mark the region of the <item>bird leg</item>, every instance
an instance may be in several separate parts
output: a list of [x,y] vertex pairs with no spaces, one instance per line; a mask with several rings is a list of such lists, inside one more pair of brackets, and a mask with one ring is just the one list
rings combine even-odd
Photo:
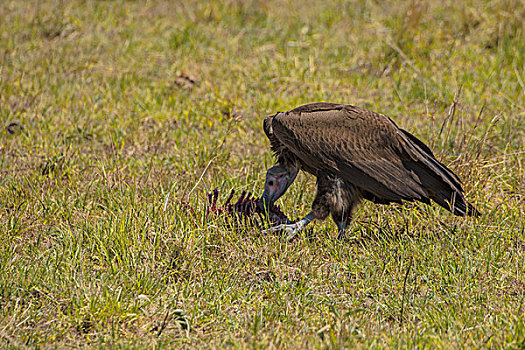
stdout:
[[312,221],[314,217],[314,213],[310,212],[309,214],[304,217],[304,218],[293,224],[283,224],[276,226],[270,228],[262,231],[262,233],[266,233],[278,231],[283,230],[288,233],[287,240],[292,240]]
[[345,233],[347,225],[345,221],[341,222],[338,222],[337,224],[338,230],[338,234],[337,239],[340,240],[344,239],[345,235]]

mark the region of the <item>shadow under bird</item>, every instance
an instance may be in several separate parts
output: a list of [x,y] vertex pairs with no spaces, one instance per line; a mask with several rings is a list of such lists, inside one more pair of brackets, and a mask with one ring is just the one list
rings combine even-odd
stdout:
[[330,214],[339,228],[338,238],[343,238],[354,208],[363,198],[378,204],[400,203],[404,201],[417,201],[429,204],[431,200],[458,216],[480,216],[479,212],[466,199],[459,179],[453,172],[436,159],[430,148],[410,133],[400,128],[388,117],[375,112],[350,105],[327,103],[314,103],[301,106],[290,111],[265,117],[263,126],[278,164],[267,170],[264,192],[259,201],[260,209],[267,210],[283,195],[301,170],[305,171],[317,177],[317,191],[310,213],[296,223],[278,225],[264,232],[284,230],[288,233],[288,239],[292,239],[314,219],[323,220]]

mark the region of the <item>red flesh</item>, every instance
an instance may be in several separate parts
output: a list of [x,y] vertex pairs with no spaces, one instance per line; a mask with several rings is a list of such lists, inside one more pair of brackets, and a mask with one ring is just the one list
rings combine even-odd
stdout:
[[[234,189],[231,191],[223,206],[218,206],[217,204],[219,193],[218,187],[211,192],[207,192],[207,196],[209,205],[207,209],[207,214],[222,215],[233,219],[236,224],[247,223],[258,227],[260,226],[255,216],[256,213],[260,217],[264,217],[264,212],[256,206],[259,200],[260,199],[252,197],[251,192],[243,191],[237,201],[233,205],[231,202],[235,193]],[[269,217],[270,221],[273,225],[277,225],[285,223],[291,223],[287,216],[282,212],[278,206],[274,205],[270,208]]]

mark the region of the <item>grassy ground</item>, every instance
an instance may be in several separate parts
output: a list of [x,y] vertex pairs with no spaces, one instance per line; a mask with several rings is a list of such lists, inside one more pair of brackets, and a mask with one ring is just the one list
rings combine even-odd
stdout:
[[[343,1],[201,1],[6,1],[0,2],[0,337],[1,348],[121,347],[292,348],[414,347],[427,348],[522,348],[525,344],[525,217],[525,82],[525,5],[518,0],[421,2]],[[382,112],[426,142],[464,180],[467,196],[484,214],[480,219],[458,218],[433,205],[361,206],[345,242],[335,241],[336,228],[332,222],[316,223],[309,239],[289,244],[277,235],[264,235],[256,230],[231,230],[219,219],[205,219],[205,192],[217,186],[226,194],[231,188],[261,193],[265,170],[274,162],[261,126],[264,115],[317,101],[350,103]],[[292,219],[306,213],[313,198],[314,179],[302,174],[280,204]],[[180,203],[187,200],[197,211],[191,217]]]

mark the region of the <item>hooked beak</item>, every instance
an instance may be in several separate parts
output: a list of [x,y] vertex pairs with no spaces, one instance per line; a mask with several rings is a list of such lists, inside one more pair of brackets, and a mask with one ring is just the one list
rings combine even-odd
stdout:
[[257,202],[257,207],[260,211],[264,212],[269,213],[271,207],[274,203],[276,201],[269,198],[270,197],[268,191],[264,190],[263,194],[259,199],[258,204]]
[[267,172],[264,191],[257,204],[259,210],[268,213],[276,201],[285,193],[287,189],[293,182],[297,176],[298,170],[289,170],[278,166],[276,166],[269,169]]

